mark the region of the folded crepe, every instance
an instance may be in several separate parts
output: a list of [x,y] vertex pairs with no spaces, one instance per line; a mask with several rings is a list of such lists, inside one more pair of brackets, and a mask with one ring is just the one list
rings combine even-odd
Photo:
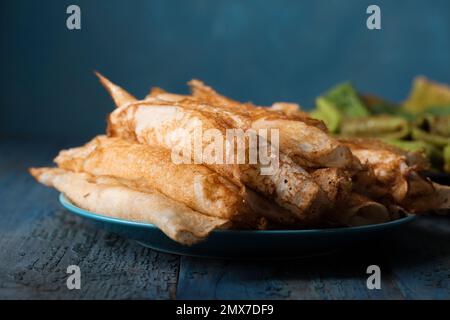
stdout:
[[[112,137],[119,137],[144,144],[158,146],[170,150],[177,148],[184,150],[195,150],[195,132],[205,131],[209,129],[216,130],[222,138],[227,136],[225,130],[234,128],[249,127],[241,122],[247,122],[247,118],[240,117],[232,110],[208,108],[211,106],[201,106],[195,101],[187,99],[176,102],[170,102],[149,96],[145,101],[140,101],[120,106],[112,112],[109,118],[108,135]],[[230,165],[224,164],[204,163],[207,167],[237,183],[242,183],[276,201],[279,205],[293,213],[299,222],[308,224],[318,220],[329,204],[324,193],[316,183],[310,178],[308,173],[285,155],[281,153],[278,160],[280,164],[271,175],[261,175],[261,164],[231,164],[233,170],[229,170]],[[235,154],[228,154],[228,150],[224,150],[224,162],[229,157],[235,158]],[[208,141],[202,140],[201,144],[206,150],[209,145]],[[110,82],[102,81],[103,85],[109,86]],[[194,139],[186,139],[186,137],[194,137]],[[113,97],[114,101],[120,100]],[[222,145],[227,145],[225,140]],[[193,152],[193,156],[199,155]],[[107,90],[111,92],[118,92],[111,90]],[[194,158],[194,162],[198,160]]]
[[128,92],[124,90],[120,87],[109,81],[108,79],[98,72],[95,72],[95,74],[99,79],[106,89],[111,97],[113,97],[115,105],[120,105],[122,106],[137,101],[137,98],[132,95]]
[[227,163],[225,160],[234,156],[226,146],[225,142],[221,141],[223,154],[215,155],[219,161],[212,161],[205,163],[202,159],[202,153],[196,150],[209,150],[214,137],[210,140],[202,138],[202,132],[208,131],[217,134],[222,137],[226,136],[226,126],[220,119],[211,117],[210,114],[159,101],[146,101],[133,103],[118,108],[111,113],[108,119],[108,136],[121,138],[145,144],[163,147],[178,155],[180,162],[193,162],[198,164],[203,163],[212,169],[236,183],[240,183],[238,166],[233,163]]
[[304,122],[310,126],[313,126],[327,133],[327,129],[323,122],[313,119],[306,113],[301,111],[298,104],[282,102],[275,102],[269,107],[265,107],[257,106],[250,102],[242,103],[220,94],[211,87],[196,79],[192,79],[188,84],[191,90],[191,96],[183,96],[185,97],[194,98],[206,104],[236,111],[241,115],[249,115],[249,113],[259,117],[262,116],[269,116],[274,119],[286,119]]
[[193,96],[207,102],[208,108],[214,108],[215,112],[231,114],[234,119],[238,119],[239,127],[245,130],[249,128],[256,129],[275,129],[279,130],[279,144],[280,150],[299,164],[310,167],[338,167],[343,168],[355,165],[355,159],[349,150],[328,134],[328,131],[322,122],[311,118],[307,114],[300,112],[292,112],[288,114],[286,111],[277,112],[272,108],[257,107],[249,103],[240,103],[221,95],[211,88],[205,85],[200,81],[193,80],[189,82]]
[[[191,135],[195,135],[194,130],[205,130],[205,126],[220,131],[219,139],[226,137],[226,127],[218,123],[212,124],[211,115],[197,110],[192,110],[181,105],[166,105],[156,101],[152,102],[148,101],[144,103],[133,103],[124,108],[119,108],[112,112],[109,123],[109,136],[118,137],[131,140],[134,135],[136,141],[143,144],[157,146],[170,150],[177,148],[181,150],[193,150],[195,144],[194,139],[185,139]],[[270,198],[275,200],[278,204],[294,213],[298,219],[306,222],[317,219],[326,203],[322,200],[324,196],[322,191],[308,176],[307,172],[284,156],[280,154],[278,161],[279,165],[271,175],[261,175],[261,164],[228,164],[204,163],[210,169],[226,177],[236,184],[244,184]],[[204,150],[209,147],[208,141],[203,140]],[[236,157],[235,154],[228,154],[224,151],[225,157]],[[158,117],[162,117],[164,121],[155,121]],[[194,157],[192,161],[197,162]],[[191,155],[196,156],[195,152]]]
[[434,183],[429,180],[425,180],[415,173],[408,178],[411,186],[407,195],[400,205],[405,211],[412,213],[424,214],[433,212],[444,215],[450,215],[450,186],[445,186]]
[[311,175],[312,179],[318,184],[325,193],[327,197],[328,201],[336,206],[336,204],[346,203],[354,187],[352,179],[353,172],[345,170],[338,168],[322,168],[320,169],[312,170]]
[[[323,168],[314,171],[312,174],[315,180],[325,191],[330,201],[334,204],[333,208],[329,210],[325,213],[324,218],[330,225],[347,226],[359,226],[380,223],[404,216],[404,212],[400,206],[393,204],[389,204],[389,209],[383,204],[371,199],[368,195],[360,194],[360,192],[364,193],[364,188],[361,188],[361,181],[356,183],[352,181],[360,174],[363,169],[351,172],[337,168]],[[369,178],[372,185],[375,178],[374,176]]]
[[202,213],[227,219],[231,219],[242,213],[249,213],[249,208],[243,207],[244,201],[240,194],[241,190],[227,179],[201,165],[189,164],[174,164],[171,158],[170,151],[163,149],[131,142],[117,138],[108,138],[104,136],[98,136],[84,146],[61,151],[54,160],[60,168],[78,172],[84,172],[98,176],[111,176],[132,181],[143,189],[153,188],[173,199],[184,203],[188,206]]
[[362,195],[353,192],[348,198],[348,201],[345,206],[340,208],[339,210],[335,210],[328,213],[328,218],[336,222],[340,225],[351,226],[358,226],[382,223],[391,220],[391,215],[388,209],[382,204],[374,201]]
[[[300,105],[296,103],[284,102],[275,102],[269,107],[268,108],[269,110],[279,112],[289,117],[294,118],[305,118],[309,117],[309,115],[301,110],[301,109]],[[311,124],[311,125],[318,126],[322,126],[319,121],[315,124]],[[322,129],[324,129],[325,130],[326,129],[322,127]]]
[[98,136],[84,146],[61,151],[55,161],[60,168],[78,172],[85,172],[97,176],[109,176],[134,183],[133,188],[143,191],[154,189],[172,199],[183,203],[195,210],[210,216],[237,221],[249,227],[256,228],[260,221],[261,216],[280,224],[294,224],[295,220],[291,213],[244,187],[238,187],[229,180],[204,166],[196,164],[176,164],[172,161],[170,151],[162,148],[136,143],[117,138],[102,136]]
[[437,184],[426,178],[423,178],[419,173],[428,168],[428,163],[421,153],[417,153],[405,152],[395,147],[384,144],[379,141],[367,139],[353,139],[352,142],[346,141],[345,142],[365,165],[367,170],[359,171],[357,175],[353,177],[355,190],[365,191],[365,195],[374,200],[379,201],[388,206],[399,206],[408,212],[413,213],[424,213],[436,211],[442,214],[450,214],[450,187]]
[[355,179],[358,187],[365,190],[366,194],[372,199],[376,199],[389,194],[397,203],[401,203],[405,198],[409,190],[408,176],[415,170],[419,171],[428,168],[428,162],[421,154],[405,152],[397,148],[385,144],[380,141],[371,139],[341,139],[340,141],[351,149],[353,154],[365,165],[364,170],[357,172]]
[[191,245],[205,239],[212,230],[231,226],[228,220],[204,215],[193,210],[181,203],[167,197],[155,190],[137,191],[125,186],[115,179],[110,177],[97,177],[84,173],[74,173],[63,169],[45,168],[34,168],[29,171],[38,181],[48,186],[53,187],[62,192],[76,205],[86,210],[111,217],[154,224],[173,240],[186,245]]
[[[212,113],[228,119],[228,123],[232,126],[244,130],[275,129],[279,130],[279,140],[277,144],[282,152],[293,159],[297,164],[312,167],[349,167],[355,164],[356,160],[345,146],[340,145],[336,140],[328,135],[328,131],[321,121],[314,120],[305,113],[298,110],[298,105],[287,103],[275,103],[270,108],[258,107],[250,103],[241,103],[221,95],[199,80],[193,80],[189,82],[193,96],[184,96],[170,93],[158,88],[153,89],[146,99],[159,99],[164,101],[173,102],[202,111]],[[273,142],[272,136],[267,136],[269,142]]]

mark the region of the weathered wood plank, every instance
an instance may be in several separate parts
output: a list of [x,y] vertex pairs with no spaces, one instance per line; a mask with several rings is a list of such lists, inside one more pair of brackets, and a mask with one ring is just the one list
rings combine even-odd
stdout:
[[[80,218],[73,216],[61,208],[57,200],[57,193],[34,182],[25,169],[31,165],[48,165],[57,151],[66,144],[18,141],[2,141],[0,145],[0,217],[2,221],[0,228],[0,298],[72,299],[128,299],[167,299],[175,297],[179,260],[177,256],[163,254],[141,247],[133,242],[99,229]],[[68,290],[66,286],[66,268],[72,264],[80,266],[82,286],[80,290]]]
[[407,299],[450,299],[450,221],[449,217],[425,217],[420,219],[420,223],[415,223],[407,230],[402,230],[399,234],[400,241],[394,244],[396,247],[394,250],[402,252],[392,262],[392,272],[396,280],[397,284]]
[[[449,239],[450,229],[448,218],[439,218],[431,217],[422,219],[398,232],[376,242],[365,244],[350,250],[326,257],[294,261],[233,261],[205,260],[193,258],[182,258],[177,294],[177,298],[196,299],[403,299],[407,298],[420,299],[450,299],[449,283],[450,275],[450,243]],[[368,290],[366,286],[366,267],[373,264],[380,266],[382,274],[382,290]]]
[[369,264],[352,259],[353,263],[342,263],[342,259],[346,259],[341,255],[334,255],[327,258],[315,258],[311,260],[297,261],[262,262],[210,261],[203,261],[191,258],[182,258],[177,294],[177,298],[208,299],[369,299],[373,298],[400,299],[403,297],[390,276],[385,276],[382,283],[383,291],[371,291],[366,288],[366,269]]

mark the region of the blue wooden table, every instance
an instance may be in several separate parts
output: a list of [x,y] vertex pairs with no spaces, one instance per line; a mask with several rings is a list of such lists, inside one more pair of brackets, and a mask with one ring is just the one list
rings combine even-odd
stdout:
[[[216,260],[182,257],[156,252],[123,238],[96,228],[88,222],[65,211],[57,202],[57,192],[37,184],[28,174],[26,169],[31,166],[50,165],[53,158],[61,148],[77,145],[81,141],[13,139],[0,138],[0,298],[5,299],[174,299],[379,299],[450,299],[450,219],[443,217],[427,217],[419,219],[388,237],[371,243],[365,243],[349,250],[332,255],[314,259],[279,261],[236,261]],[[382,275],[382,290],[368,290],[366,286],[366,267],[373,264],[380,266]],[[68,265],[78,265],[82,273],[82,290],[68,290],[66,286],[66,270]]]

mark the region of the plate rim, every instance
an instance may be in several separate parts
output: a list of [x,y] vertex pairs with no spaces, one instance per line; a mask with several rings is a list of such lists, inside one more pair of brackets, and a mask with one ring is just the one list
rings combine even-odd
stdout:
[[[294,234],[304,234],[327,233],[331,234],[347,232],[359,232],[376,231],[381,229],[385,229],[410,222],[416,219],[418,215],[412,214],[408,214],[407,216],[399,219],[387,222],[362,226],[346,227],[323,229],[303,229],[269,230],[242,230],[222,229],[215,230],[211,233],[228,233],[251,234],[281,234],[285,235]],[[74,213],[79,216],[93,220],[103,222],[114,223],[120,225],[139,227],[161,230],[153,224],[149,223],[134,221],[118,218],[108,216],[97,213],[94,213],[79,207],[74,204],[66,197],[64,193],[59,193],[58,200],[62,206],[69,211]]]

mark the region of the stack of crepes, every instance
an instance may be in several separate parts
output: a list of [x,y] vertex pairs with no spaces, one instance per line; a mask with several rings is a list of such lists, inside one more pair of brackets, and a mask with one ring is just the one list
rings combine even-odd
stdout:
[[[427,167],[427,161],[419,154],[407,153],[371,140],[338,140],[330,135],[322,121],[312,119],[295,104],[277,102],[270,107],[261,107],[248,103],[241,103],[223,96],[198,80],[190,81],[191,95],[176,95],[154,87],[144,100],[138,100],[123,89],[98,74],[101,81],[111,95],[117,107],[108,117],[107,135],[96,137],[84,146],[61,151],[55,160],[59,168],[34,168],[29,170],[38,181],[61,191],[77,206],[99,214],[154,224],[172,239],[182,244],[191,245],[203,239],[216,229],[320,228],[363,225],[390,221],[409,213],[445,212],[450,206],[450,189],[420,177],[419,172]],[[279,133],[278,141],[272,141],[272,136],[264,136],[266,144],[276,144],[279,149],[278,166],[270,175],[261,175],[262,163],[231,164],[205,163],[194,160],[190,163],[175,164],[171,157],[174,146],[185,143],[184,147],[191,148],[194,139],[182,139],[179,134],[193,133],[200,125],[202,130],[213,129],[225,135],[226,129],[276,129]]]

